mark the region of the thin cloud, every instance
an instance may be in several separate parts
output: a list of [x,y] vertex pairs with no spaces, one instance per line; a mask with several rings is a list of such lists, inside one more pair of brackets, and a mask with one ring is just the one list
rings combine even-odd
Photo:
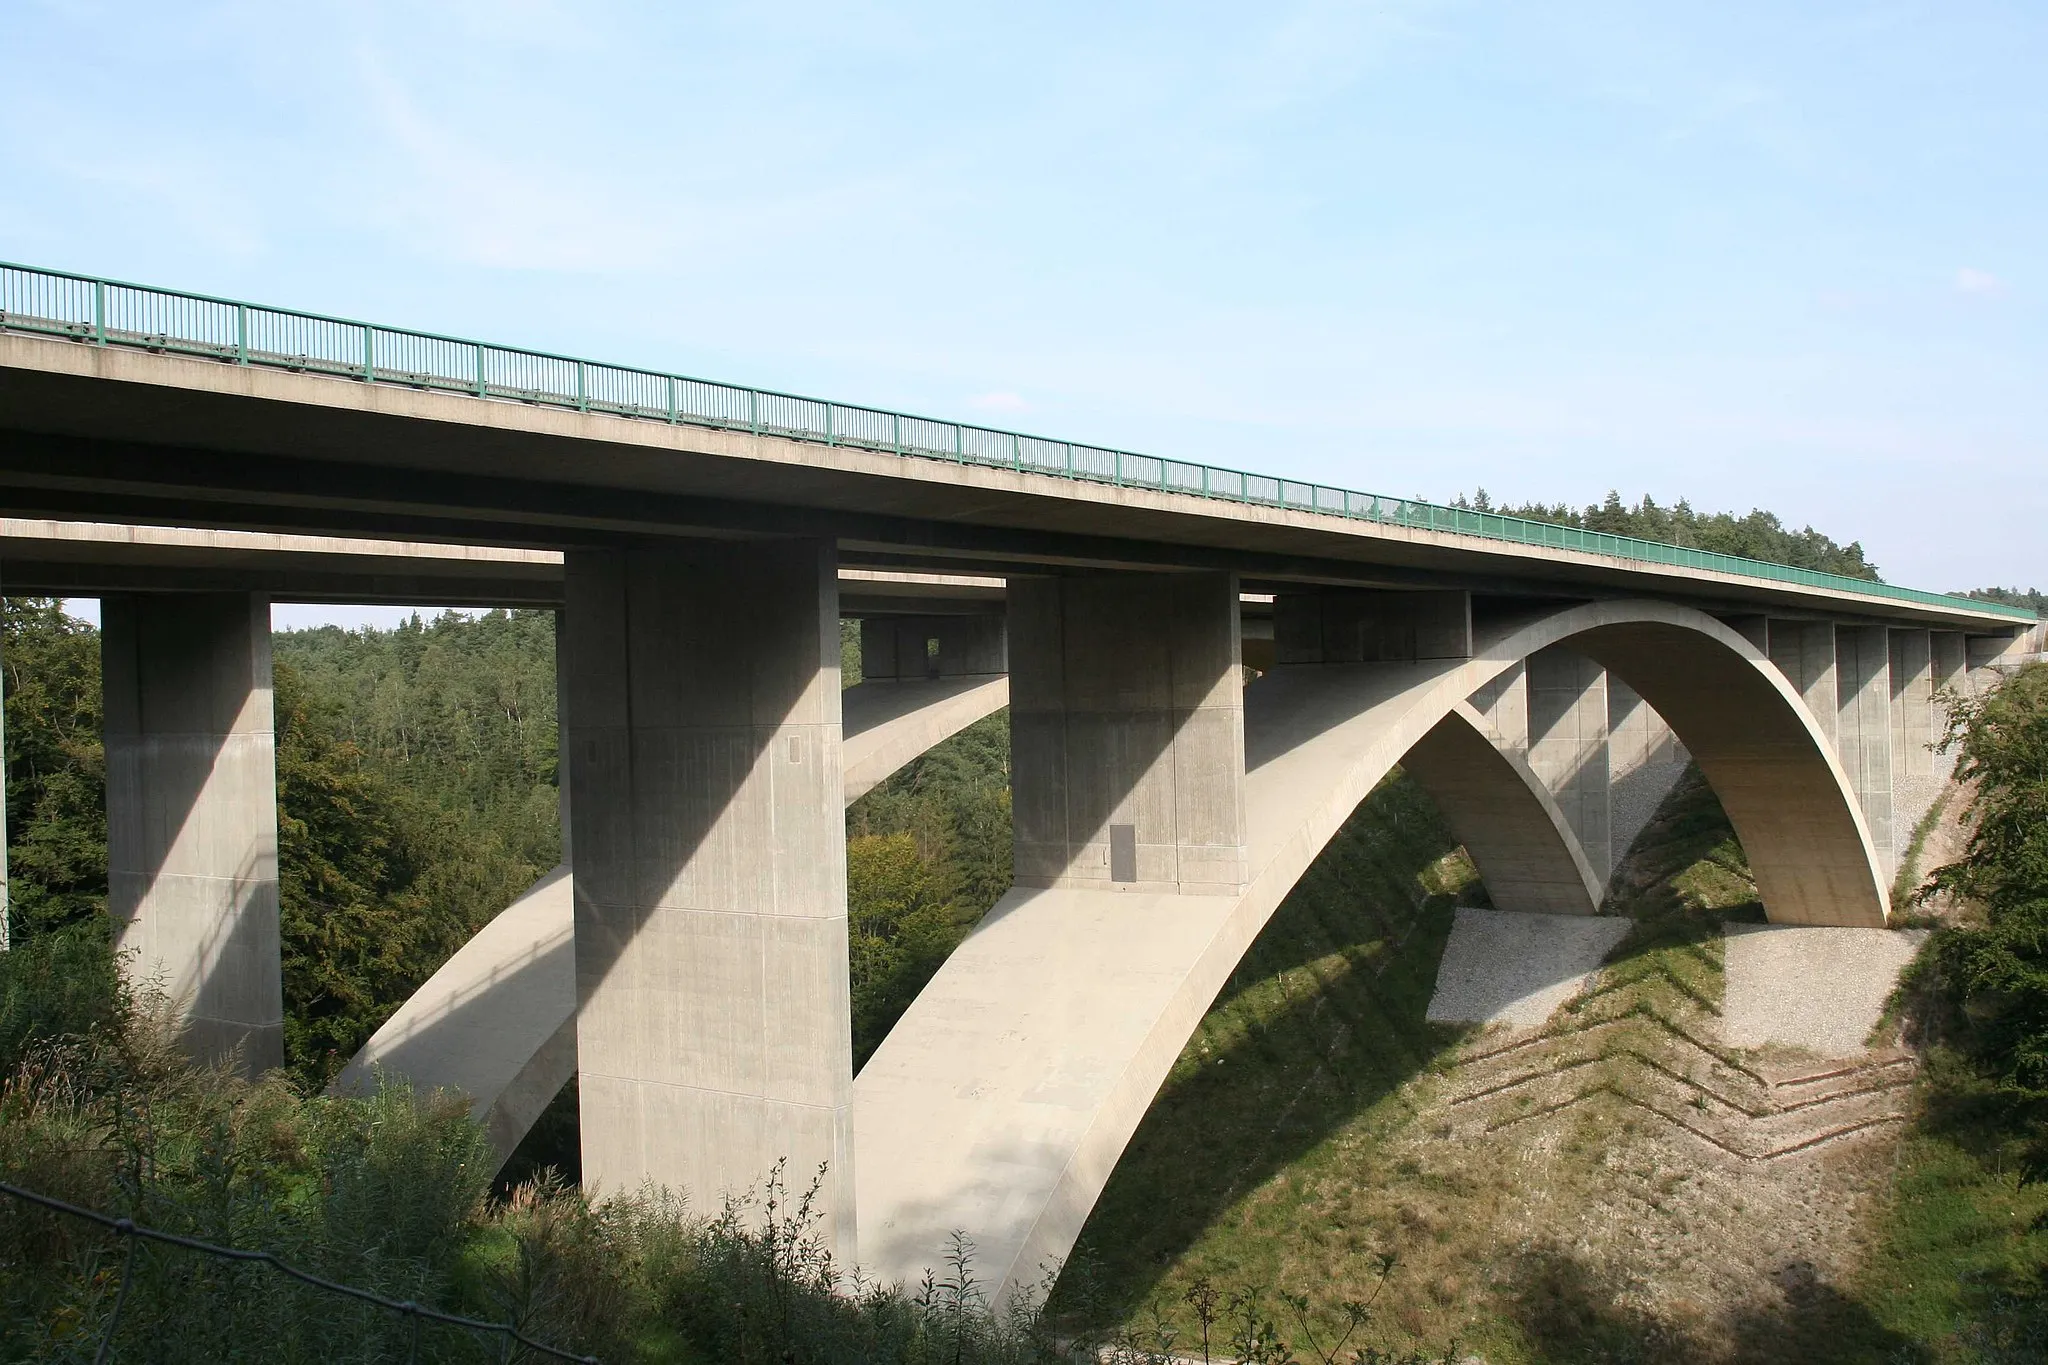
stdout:
[[1962,266],[1955,272],[1954,287],[1958,293],[1979,296],[1995,296],[2006,292],[2006,282],[1990,272]]

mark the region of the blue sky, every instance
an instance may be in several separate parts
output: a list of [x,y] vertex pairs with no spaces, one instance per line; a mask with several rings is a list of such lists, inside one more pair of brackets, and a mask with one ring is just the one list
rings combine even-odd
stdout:
[[2048,581],[2040,530],[2048,521],[2048,6],[1973,4],[768,5],[565,3],[133,4],[0,0],[8,85],[0,104],[0,257],[977,420],[1403,495],[1595,500],[1610,488],[1713,508],[1767,507],[1865,546],[1891,580],[1938,588]]

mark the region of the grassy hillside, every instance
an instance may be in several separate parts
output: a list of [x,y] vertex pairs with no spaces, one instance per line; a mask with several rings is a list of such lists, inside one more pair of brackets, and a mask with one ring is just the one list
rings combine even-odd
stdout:
[[1347,1304],[1372,1298],[1390,1256],[1396,1263],[1357,1341],[1397,1350],[1459,1342],[1490,1362],[2001,1360],[1996,1335],[2021,1336],[2038,1320],[2037,1275],[2048,1259],[2043,1190],[2020,1185],[1942,1096],[1971,1083],[1954,1067],[1916,1084],[1904,1054],[1884,1051],[1850,1077],[1816,1081],[1792,1060],[1739,1055],[1718,1042],[1722,920],[1761,918],[1743,856],[1712,793],[1695,775],[1676,789],[1620,871],[1609,908],[1637,921],[1596,987],[1533,1039],[1511,1043],[1423,1020],[1455,899],[1484,897],[1419,793],[1397,778],[1378,790],[1272,921],[1185,1051],[1086,1227],[1057,1306],[1076,1320],[1122,1323],[1143,1336],[1170,1322],[1182,1347],[1200,1337],[1194,1303],[1205,1288],[1263,1287],[1285,1327],[1299,1308],[1325,1342],[1344,1331]]

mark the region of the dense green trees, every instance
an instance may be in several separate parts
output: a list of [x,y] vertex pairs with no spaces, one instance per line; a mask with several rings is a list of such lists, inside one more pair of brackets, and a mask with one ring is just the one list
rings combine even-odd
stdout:
[[1971,833],[1965,858],[1934,870],[1921,899],[1950,898],[1964,908],[1966,919],[1938,932],[1921,959],[1920,983],[1933,1004],[1936,1034],[1960,1047],[1994,1083],[2018,1130],[2033,1132],[2027,1156],[2034,1177],[2048,1179],[2048,664],[2028,665],[1989,696],[1954,700],[1947,741],[1959,747],[1958,780],[1973,786],[1966,818]]
[[1757,509],[1740,518],[1730,513],[1699,513],[1685,499],[1665,508],[1646,495],[1636,505],[1625,504],[1615,490],[1601,503],[1578,508],[1563,504],[1494,505],[1483,487],[1470,498],[1460,495],[1452,502],[1455,506],[1571,526],[1877,581],[1878,568],[1867,560],[1859,541],[1842,545],[1811,527],[1790,529],[1774,514]]

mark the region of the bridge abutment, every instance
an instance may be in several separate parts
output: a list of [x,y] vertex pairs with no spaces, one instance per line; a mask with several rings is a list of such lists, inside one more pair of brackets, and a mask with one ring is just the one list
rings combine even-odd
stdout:
[[579,1077],[584,1181],[591,1187],[626,1192],[648,1183],[688,1193],[700,1209],[757,1184],[781,1158],[798,1188],[824,1166],[821,1206],[829,1245],[850,1256],[854,1243],[851,1065],[835,551],[821,541],[699,542],[567,553],[566,637]]
[[109,907],[132,979],[146,988],[161,987],[176,1012],[187,1052],[209,1062],[234,1055],[251,1074],[283,1064],[283,1018],[277,865],[277,808],[268,599],[245,593],[166,593],[102,598],[102,652],[107,786]]

